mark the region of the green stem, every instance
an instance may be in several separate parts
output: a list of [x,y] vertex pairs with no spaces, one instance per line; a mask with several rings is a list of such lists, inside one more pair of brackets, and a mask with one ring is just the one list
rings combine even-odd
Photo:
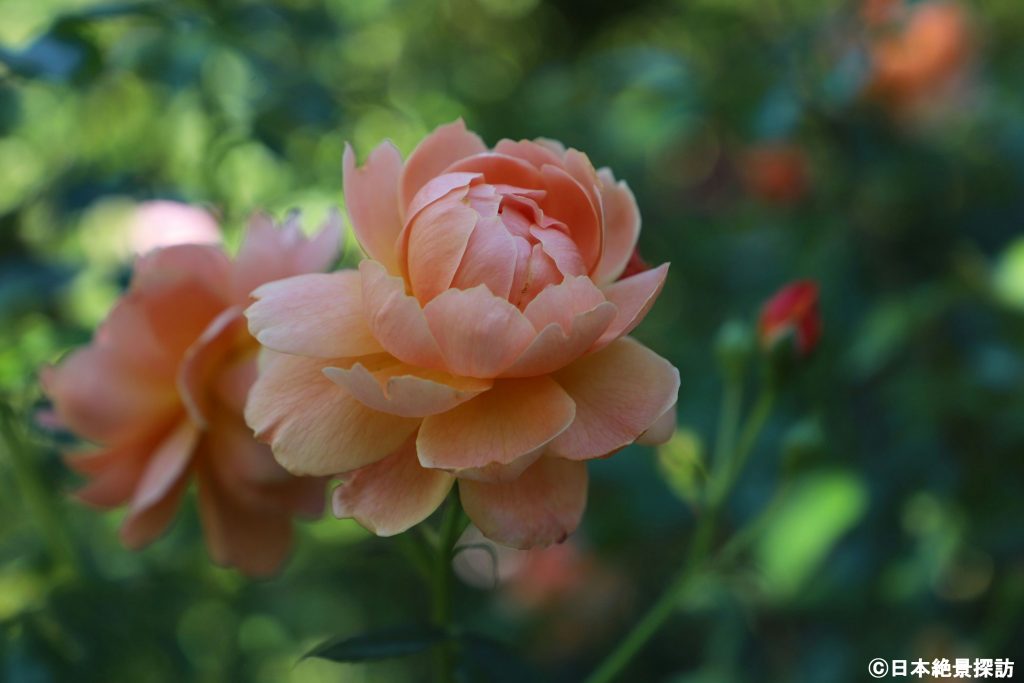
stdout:
[[25,505],[38,525],[46,541],[55,570],[77,572],[77,558],[71,541],[57,511],[56,503],[48,493],[41,481],[35,464],[29,455],[26,440],[15,432],[16,428],[13,417],[8,409],[4,409],[0,415],[0,438],[9,460],[19,490]]
[[741,399],[741,379],[732,375],[727,380],[724,394],[707,508],[702,513],[693,536],[685,564],[652,606],[631,631],[587,679],[585,683],[609,683],[614,680],[675,611],[682,595],[695,576],[704,566],[712,547],[717,519],[730,492],[745,464],[772,407],[774,394],[771,382],[766,382],[756,403],[743,427],[737,447],[733,445],[738,428]]
[[[431,613],[433,624],[450,636],[452,630],[452,573],[451,569],[454,547],[465,525],[463,512],[457,494],[450,497],[441,523],[433,572],[431,579],[431,592],[432,600]],[[439,683],[453,683],[456,655],[453,641],[449,638],[437,647],[434,660],[435,680]]]

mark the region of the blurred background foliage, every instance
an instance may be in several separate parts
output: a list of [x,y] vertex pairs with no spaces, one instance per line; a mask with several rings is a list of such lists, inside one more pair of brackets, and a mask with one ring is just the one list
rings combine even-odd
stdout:
[[[680,367],[683,380],[674,457],[692,458],[716,423],[721,384],[711,349],[715,332],[728,318],[753,319],[761,301],[788,279],[811,278],[821,283],[826,334],[782,399],[728,510],[727,531],[756,519],[757,538],[736,553],[744,560],[700,582],[631,670],[628,681],[859,681],[870,658],[1024,656],[1024,142],[1024,6],[1017,0],[966,4],[784,0],[209,0],[115,3],[91,0],[0,0],[0,398],[4,404],[0,472],[0,679],[19,683],[59,681],[408,681],[424,677],[421,658],[365,666],[296,659],[322,638],[423,618],[426,593],[394,545],[332,518],[305,527],[286,572],[272,581],[253,582],[209,564],[189,504],[168,536],[136,555],[116,543],[117,514],[88,510],[66,496],[78,483],[60,462],[60,439],[40,427],[37,369],[87,339],[126,282],[131,260],[130,217],[137,201],[166,197],[205,205],[219,217],[232,244],[250,211],[302,208],[312,224],[342,200],[340,156],[346,139],[363,155],[385,137],[407,152],[434,126],[461,116],[491,144],[502,137],[554,137],[583,150],[631,184],[645,216],[641,250],[649,262],[672,261],[669,285],[637,335]],[[608,650],[677,568],[693,526],[685,471],[660,470],[653,452],[637,447],[593,466],[589,513],[572,544],[532,557],[500,587],[462,585],[457,596],[460,619],[511,648],[487,647],[471,680],[578,680]],[[924,6],[945,10],[913,23]]]

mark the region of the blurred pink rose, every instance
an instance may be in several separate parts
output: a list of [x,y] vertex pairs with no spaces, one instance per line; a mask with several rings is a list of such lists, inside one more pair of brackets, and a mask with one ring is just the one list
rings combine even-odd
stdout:
[[221,240],[220,230],[214,218],[206,211],[200,208],[164,199],[140,203],[133,213],[130,222],[130,239],[134,253],[141,255],[158,248],[180,244],[219,244]]
[[356,271],[300,276],[259,288],[247,313],[251,331],[268,350],[245,412],[258,436],[270,442],[279,463],[298,474],[345,474],[333,497],[336,515],[353,518],[380,535],[397,534],[427,517],[444,499],[457,479],[464,509],[486,536],[516,548],[559,542],[578,526],[587,497],[586,459],[607,456],[639,439],[652,426],[670,421],[679,383],[678,372],[666,360],[625,337],[644,317],[663,286],[668,264],[620,279],[636,245],[641,220],[632,193],[606,169],[595,171],[586,155],[551,141],[500,141],[492,151],[460,121],[438,128],[404,161],[390,142],[381,144],[358,169],[351,148],[345,149],[345,197],[355,233],[368,256]]
[[[58,366],[43,369],[42,381],[61,423],[81,437],[100,445],[100,450],[68,456],[67,464],[91,480],[76,493],[81,500],[100,507],[129,506],[121,531],[122,541],[136,549],[156,539],[169,526],[191,477],[197,481],[200,513],[210,553],[217,562],[259,575],[276,571],[291,545],[291,515],[320,516],[323,504],[324,480],[292,477],[275,462],[268,447],[254,440],[242,417],[245,399],[256,373],[257,344],[247,331],[242,311],[253,288],[278,278],[325,269],[336,260],[340,235],[338,217],[334,217],[315,238],[307,240],[294,217],[279,229],[266,217],[255,217],[238,255],[232,262],[219,246],[191,244],[164,247],[138,259],[130,288],[98,330],[91,344],[70,354]],[[176,211],[183,219],[194,215],[183,207]]]

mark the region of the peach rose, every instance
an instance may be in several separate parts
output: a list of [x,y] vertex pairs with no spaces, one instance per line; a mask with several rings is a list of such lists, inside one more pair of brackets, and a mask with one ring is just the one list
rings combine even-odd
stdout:
[[951,2],[938,1],[917,3],[909,9],[905,25],[895,35],[886,35],[876,40],[871,49],[872,77],[869,87],[869,93],[898,110],[905,111],[932,104],[948,95],[962,78],[972,54],[972,33],[967,13],[961,5]]
[[444,499],[456,481],[465,511],[486,536],[513,547],[558,543],[578,526],[586,500],[588,459],[610,455],[649,432],[660,437],[672,428],[679,379],[676,368],[626,335],[642,320],[663,286],[668,264],[619,280],[635,249],[640,220],[633,194],[607,170],[595,171],[586,155],[551,141],[500,141],[492,151],[460,121],[441,127],[424,139],[405,162],[391,143],[382,143],[358,169],[351,148],[345,150],[345,198],[355,234],[368,255],[356,271],[300,276],[258,288],[247,314],[251,331],[267,349],[245,415],[259,438],[269,441],[280,464],[296,474],[343,475],[344,483],[334,491],[335,514],[354,518],[379,535],[397,534],[426,518]]
[[91,343],[42,373],[43,386],[61,423],[81,437],[102,446],[98,451],[68,456],[68,465],[92,480],[76,494],[84,501],[104,508],[129,504],[120,535],[125,545],[136,549],[154,540],[169,526],[191,477],[197,480],[199,509],[209,550],[215,561],[258,575],[274,572],[286,555],[291,541],[291,515],[319,516],[323,507],[324,480],[294,477],[279,466],[266,446],[254,440],[241,415],[246,397],[255,376],[258,345],[247,331],[242,312],[253,288],[277,278],[326,269],[338,257],[339,219],[335,216],[313,240],[305,239],[294,217],[279,229],[267,218],[255,217],[236,258],[232,262],[218,245],[184,244],[158,249],[138,259],[130,287],[99,329]]

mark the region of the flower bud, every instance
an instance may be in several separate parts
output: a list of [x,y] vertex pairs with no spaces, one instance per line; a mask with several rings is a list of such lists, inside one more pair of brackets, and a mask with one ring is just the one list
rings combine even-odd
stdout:
[[819,308],[819,286],[813,281],[805,280],[791,283],[780,290],[764,304],[761,312],[758,337],[762,348],[773,355],[775,350],[787,340],[791,339],[797,356],[804,357],[811,353],[818,343],[821,335],[822,323]]
[[726,373],[733,375],[739,375],[743,370],[753,350],[754,345],[753,336],[748,325],[741,321],[733,319],[724,323],[717,334],[715,342],[715,351],[719,364]]

